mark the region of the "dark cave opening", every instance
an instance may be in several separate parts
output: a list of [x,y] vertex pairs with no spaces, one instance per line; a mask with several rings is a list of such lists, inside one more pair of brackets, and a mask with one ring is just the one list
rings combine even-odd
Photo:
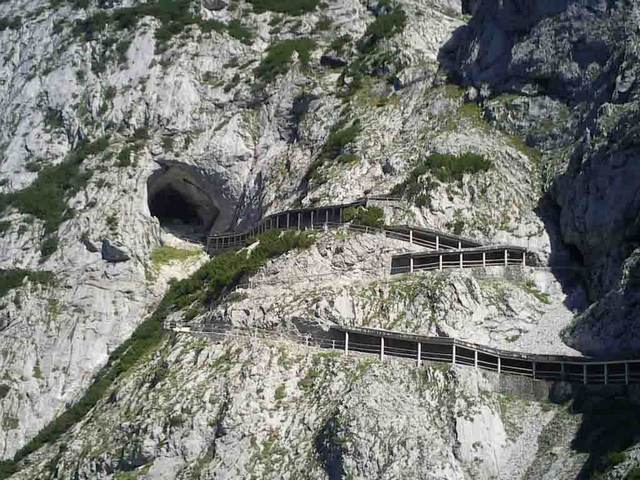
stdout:
[[150,214],[158,219],[162,227],[181,237],[198,240],[202,240],[213,227],[221,212],[216,199],[217,190],[206,177],[193,167],[174,163],[164,165],[162,169],[155,172],[150,176],[147,183],[148,193],[148,205]]
[[169,184],[154,194],[149,201],[149,208],[152,216],[157,217],[162,225],[169,224],[179,224],[190,225],[198,229],[203,229],[203,220],[198,213],[197,207],[190,202]]

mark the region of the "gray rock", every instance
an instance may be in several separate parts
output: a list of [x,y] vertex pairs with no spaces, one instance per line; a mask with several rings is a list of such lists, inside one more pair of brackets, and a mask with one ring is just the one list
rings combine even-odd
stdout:
[[107,238],[102,241],[101,252],[102,258],[106,261],[112,263],[126,262],[126,261],[130,260],[130,256],[123,249],[112,244]]
[[203,7],[209,10],[216,11],[222,10],[226,8],[227,7],[227,3],[223,0],[202,0],[202,3]]

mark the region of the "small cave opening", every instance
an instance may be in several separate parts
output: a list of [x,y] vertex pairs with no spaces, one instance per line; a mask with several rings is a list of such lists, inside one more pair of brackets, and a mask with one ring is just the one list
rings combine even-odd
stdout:
[[220,215],[220,211],[215,200],[215,190],[198,170],[190,166],[179,164],[163,165],[162,169],[151,175],[148,180],[148,205],[151,215],[158,219],[162,227],[181,237],[192,239],[203,240],[215,224]]

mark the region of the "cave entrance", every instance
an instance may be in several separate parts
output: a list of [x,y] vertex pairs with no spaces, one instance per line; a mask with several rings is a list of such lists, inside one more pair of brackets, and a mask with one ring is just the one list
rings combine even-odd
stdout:
[[148,181],[148,205],[151,215],[158,219],[162,227],[179,236],[190,239],[203,240],[209,232],[218,218],[220,211],[214,199],[214,189],[203,175],[193,167],[176,163],[169,165],[163,165],[163,169],[152,174]]
[[195,228],[203,228],[203,221],[198,214],[197,207],[188,201],[188,200],[170,185],[157,192],[150,200],[149,207],[152,215],[158,218],[161,224],[180,224],[191,225]]

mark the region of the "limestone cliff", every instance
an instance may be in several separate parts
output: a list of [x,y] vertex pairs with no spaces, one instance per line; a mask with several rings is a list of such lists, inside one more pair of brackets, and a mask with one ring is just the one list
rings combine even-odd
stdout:
[[[571,440],[588,437],[594,424],[589,412],[503,394],[496,378],[461,368],[428,367],[319,353],[275,338],[245,338],[255,327],[286,335],[302,320],[319,324],[368,325],[431,335],[447,335],[514,350],[548,353],[637,353],[636,311],[637,111],[637,7],[633,2],[600,0],[551,2],[427,0],[200,0],[0,0],[0,310],[0,451],[7,460],[83,395],[109,358],[155,311],[172,278],[186,278],[207,261],[201,246],[206,234],[251,226],[264,215],[292,207],[347,202],[366,194],[392,194],[402,200],[384,207],[387,222],[427,225],[497,243],[510,242],[532,249],[540,265],[512,277],[500,271],[442,273],[388,278],[389,256],[411,247],[379,236],[338,231],[318,234],[312,247],[273,258],[211,304],[172,311],[172,320],[191,323],[222,322],[246,334],[217,343],[187,334],[164,333],[159,343],[116,378],[87,415],[17,464],[17,478],[571,478],[607,468],[604,448],[625,450],[633,441],[595,436],[586,446]],[[634,466],[632,454],[618,469],[623,475]]]

